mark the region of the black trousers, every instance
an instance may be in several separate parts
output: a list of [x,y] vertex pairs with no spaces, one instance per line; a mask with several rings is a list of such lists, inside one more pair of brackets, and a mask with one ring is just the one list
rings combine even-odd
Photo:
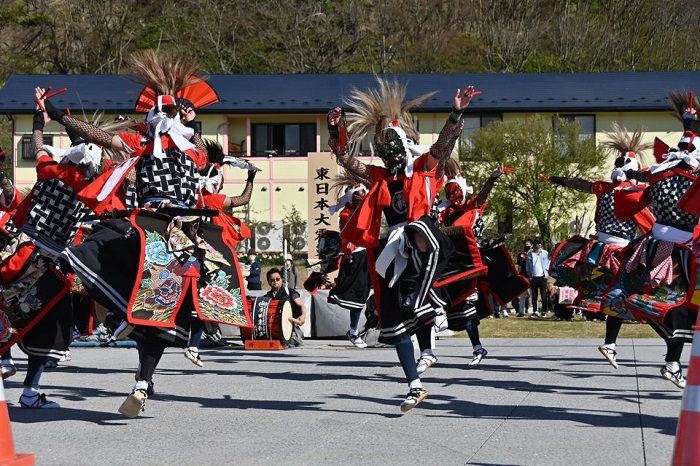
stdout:
[[542,303],[542,312],[544,313],[548,312],[549,304],[549,300],[547,288],[547,281],[546,277],[542,276],[543,277],[532,277],[530,280],[531,285],[532,299],[533,313],[538,313],[538,291],[541,297]]

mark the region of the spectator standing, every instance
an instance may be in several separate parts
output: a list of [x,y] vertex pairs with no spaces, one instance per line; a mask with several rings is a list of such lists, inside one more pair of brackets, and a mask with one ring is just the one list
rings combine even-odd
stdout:
[[[517,313],[517,317],[524,317],[530,306],[530,291],[528,289],[512,302],[513,306]],[[530,240],[526,240],[523,246],[523,250],[517,255],[517,261],[518,273],[522,275],[527,276],[526,264],[527,260],[527,256],[532,247],[532,243]]]
[[547,280],[550,263],[550,257],[548,251],[544,249],[540,238],[536,238],[533,242],[533,249],[527,253],[526,268],[527,276],[530,280],[531,286],[533,313],[533,317],[538,317],[538,292],[540,296],[542,307],[539,317],[545,317],[549,309],[549,303],[547,285]]
[[257,260],[257,256],[255,250],[248,250],[248,256],[250,271],[249,275],[246,279],[248,283],[246,288],[249,290],[262,290],[262,283],[261,276],[262,266],[261,262]]

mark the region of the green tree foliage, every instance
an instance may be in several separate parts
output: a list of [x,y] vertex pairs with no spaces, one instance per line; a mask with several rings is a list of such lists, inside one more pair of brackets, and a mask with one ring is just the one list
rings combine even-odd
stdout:
[[307,232],[307,221],[301,216],[301,212],[293,205],[290,211],[285,211],[286,215],[283,219],[283,238],[287,243],[289,252],[293,254],[301,252],[308,237]]
[[597,146],[593,138],[581,137],[579,125],[556,117],[552,119],[536,115],[526,118],[493,123],[473,134],[469,145],[461,150],[460,157],[462,171],[477,191],[496,166],[501,165],[512,168],[514,172],[502,174],[489,197],[489,211],[495,214],[501,226],[512,223],[514,239],[519,241],[539,231],[547,245],[569,236],[568,223],[582,213],[591,200],[591,195],[553,186],[538,175],[576,177],[593,180],[599,179],[607,157],[605,151]]

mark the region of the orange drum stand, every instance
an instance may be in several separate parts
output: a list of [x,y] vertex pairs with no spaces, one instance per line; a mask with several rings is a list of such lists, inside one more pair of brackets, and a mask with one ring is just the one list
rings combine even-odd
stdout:
[[245,343],[245,350],[282,350],[286,348],[282,345],[280,341],[274,340],[246,340]]

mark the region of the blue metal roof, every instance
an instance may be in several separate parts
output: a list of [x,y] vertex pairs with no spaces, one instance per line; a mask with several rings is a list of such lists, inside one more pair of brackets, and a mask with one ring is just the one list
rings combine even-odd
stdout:
[[[569,112],[618,111],[659,111],[669,109],[666,96],[670,89],[693,89],[700,81],[700,72],[659,72],[631,73],[583,73],[573,74],[551,73],[506,74],[395,74],[401,83],[407,83],[409,98],[433,91],[439,92],[418,111],[445,111],[449,109],[456,89],[471,84],[483,93],[474,98],[469,108],[473,112],[531,112],[546,111]],[[210,75],[209,82],[219,94],[221,102],[201,110],[201,113],[242,114],[255,113],[325,113],[329,108],[340,105],[353,87],[365,88],[374,86],[374,74],[292,74],[288,75]],[[53,103],[59,107],[69,107],[73,112],[102,110],[109,113],[130,113],[141,89],[122,75],[12,75],[0,92],[0,112],[17,114],[34,112],[33,94],[36,86],[52,86],[54,90],[66,87],[68,91],[54,98]]]

